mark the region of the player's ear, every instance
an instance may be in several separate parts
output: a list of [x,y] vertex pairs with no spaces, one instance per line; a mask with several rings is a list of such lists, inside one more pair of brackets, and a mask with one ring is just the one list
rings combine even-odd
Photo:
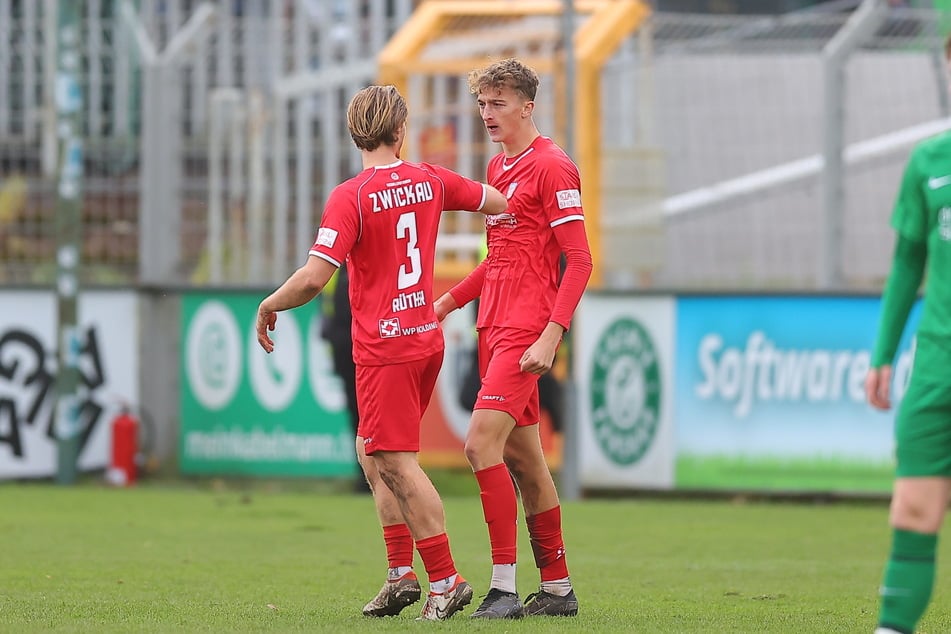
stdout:
[[522,112],[521,114],[522,118],[527,118],[532,116],[534,107],[534,101],[529,100],[524,103],[522,108]]
[[405,120],[400,127],[397,133],[395,148],[395,153],[397,158],[401,158],[401,151],[407,132],[407,123]]

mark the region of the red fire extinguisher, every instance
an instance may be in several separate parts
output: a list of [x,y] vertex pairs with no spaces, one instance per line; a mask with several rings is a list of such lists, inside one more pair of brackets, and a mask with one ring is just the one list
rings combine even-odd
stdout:
[[127,486],[133,484],[137,477],[137,467],[136,463],[138,451],[139,421],[130,412],[124,407],[112,422],[111,427],[112,442],[111,451],[111,462],[107,474],[109,482],[118,486]]

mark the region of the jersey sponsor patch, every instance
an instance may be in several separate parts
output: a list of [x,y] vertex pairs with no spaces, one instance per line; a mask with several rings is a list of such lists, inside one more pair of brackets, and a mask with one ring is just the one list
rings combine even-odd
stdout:
[[320,227],[316,239],[316,244],[330,248],[334,246],[338,233],[337,231],[326,227]]
[[556,195],[559,209],[573,208],[581,206],[581,197],[579,189],[570,189],[568,190],[560,190],[556,192]]
[[485,227],[495,226],[512,225],[517,225],[517,219],[515,215],[506,212],[499,214],[485,216]]
[[383,319],[379,320],[379,330],[381,338],[392,338],[401,336],[400,323],[398,318],[391,318],[389,319]]

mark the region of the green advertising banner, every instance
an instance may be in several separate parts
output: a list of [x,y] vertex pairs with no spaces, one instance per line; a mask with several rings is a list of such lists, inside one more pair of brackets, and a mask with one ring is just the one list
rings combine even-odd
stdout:
[[182,299],[180,469],[185,474],[284,476],[352,476],[355,472],[354,439],[347,420],[345,398],[339,378],[334,374],[328,345],[320,336],[319,304],[313,303],[278,315],[277,330],[271,334],[276,344],[274,353],[266,354],[257,343],[253,325],[261,293],[223,292],[184,295]]

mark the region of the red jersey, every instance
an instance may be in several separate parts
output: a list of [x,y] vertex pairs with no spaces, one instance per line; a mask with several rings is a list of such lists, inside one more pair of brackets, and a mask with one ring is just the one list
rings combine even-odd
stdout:
[[477,328],[489,326],[515,328],[541,332],[550,320],[558,289],[559,265],[562,250],[556,239],[553,228],[561,224],[584,219],[581,203],[580,176],[577,167],[564,151],[548,137],[539,136],[519,156],[506,158],[502,152],[490,159],[487,169],[487,181],[506,196],[509,204],[505,213],[486,217],[488,248],[485,277],[481,292]]
[[353,319],[352,329],[354,362],[361,365],[381,365],[422,359],[444,348],[443,334],[433,309],[433,273],[437,232],[442,210],[479,210],[484,205],[486,194],[484,185],[437,166],[398,161],[390,165],[369,168],[335,188],[329,198],[310,255],[320,257],[339,267],[349,255],[350,297]]

